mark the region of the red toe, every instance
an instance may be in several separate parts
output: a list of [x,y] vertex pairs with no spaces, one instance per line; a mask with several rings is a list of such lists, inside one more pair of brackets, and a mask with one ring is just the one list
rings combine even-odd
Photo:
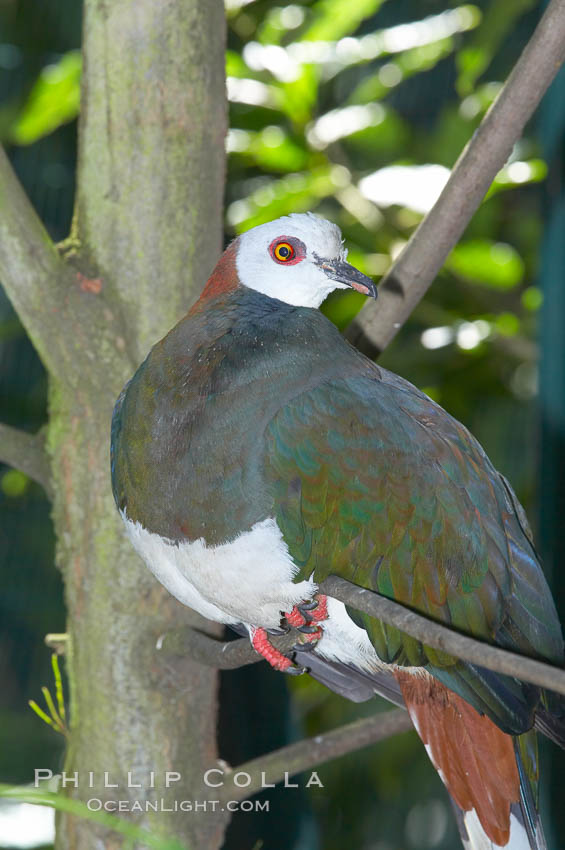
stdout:
[[322,594],[318,594],[315,598],[318,603],[317,607],[310,612],[311,620],[318,622],[328,619],[327,596]]
[[289,625],[295,628],[305,625],[307,621],[296,605],[295,605],[289,613],[284,612],[283,616],[287,623]]
[[280,671],[285,671],[292,665],[292,661],[284,655],[270,643],[266,630],[262,628],[257,628],[253,631],[251,641],[252,645],[257,652],[266,659],[273,668]]

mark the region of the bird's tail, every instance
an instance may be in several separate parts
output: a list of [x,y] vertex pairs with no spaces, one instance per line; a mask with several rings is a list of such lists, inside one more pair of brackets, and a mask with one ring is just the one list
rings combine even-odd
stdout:
[[466,850],[547,850],[537,808],[537,754],[536,735],[533,730],[516,738],[502,731],[485,715],[481,715],[467,703],[436,680],[429,677],[397,672],[397,677],[410,715],[432,761],[452,797],[463,844]]
[[[537,790],[537,749],[535,732],[529,732],[514,740],[516,764],[520,781],[520,800],[510,805],[510,827],[507,843],[503,846],[505,850],[548,850],[538,811]],[[476,812],[462,810],[452,798],[455,816],[465,850],[499,850],[500,846],[491,839],[476,816]],[[532,776],[531,770],[535,770],[535,776]]]
[[[310,667],[310,674],[328,687],[354,701],[365,701],[376,692],[398,705],[406,707],[432,761],[450,793],[463,844],[466,850],[547,850],[538,812],[537,797],[538,768],[536,734],[533,730],[517,737],[503,733],[486,715],[481,715],[467,703],[436,680],[424,673],[417,675],[389,670],[374,672],[361,671],[342,663],[321,658],[315,653],[303,653],[298,662]],[[563,731],[555,705],[540,708],[536,723],[542,731],[558,743],[563,740]]]

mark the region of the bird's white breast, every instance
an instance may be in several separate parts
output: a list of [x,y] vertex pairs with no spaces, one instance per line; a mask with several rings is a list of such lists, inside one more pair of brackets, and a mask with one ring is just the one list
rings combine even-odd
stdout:
[[[193,542],[175,543],[147,530],[138,522],[131,521],[122,513],[127,533],[133,545],[156,578],[181,602],[209,619],[226,624],[242,623],[249,627],[278,628],[282,612],[288,612],[297,604],[313,597],[317,588],[312,580],[293,583],[298,568],[292,560],[275,519],[269,518],[258,523],[232,541],[216,546],[207,546],[202,538]],[[322,623],[324,633],[317,650],[323,656],[353,664],[366,670],[383,668],[365,631],[357,626],[348,615],[342,602],[329,598],[328,603],[329,618]]]
[[132,543],[156,578],[181,602],[210,619],[225,623],[242,623],[269,628],[279,627],[282,611],[289,611],[296,604],[312,596],[316,586],[307,580],[296,584],[292,580],[298,571],[291,559],[276,521],[270,518],[260,522],[230,542],[215,546],[207,546],[202,538],[192,542],[175,543],[148,531],[138,522],[132,522],[124,515],[126,529]]

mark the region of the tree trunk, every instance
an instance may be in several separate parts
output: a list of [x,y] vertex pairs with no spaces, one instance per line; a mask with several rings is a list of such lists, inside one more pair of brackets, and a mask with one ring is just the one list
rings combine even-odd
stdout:
[[[8,289],[50,373],[50,417],[47,446],[51,455],[59,565],[64,574],[70,638],[68,660],[71,695],[72,735],[65,766],[66,775],[78,773],[78,787],[66,786],[77,800],[163,801],[163,809],[173,809],[175,800],[196,800],[204,796],[203,772],[216,759],[216,672],[187,662],[181,678],[160,659],[155,648],[158,636],[175,625],[198,622],[199,618],[172,599],[143,566],[126,539],[111,496],[109,473],[109,428],[112,406],[121,388],[153,344],[183,315],[208,275],[221,249],[225,129],[224,53],[225,27],[222,0],[85,0],[84,63],[79,144],[78,188],[73,232],[62,248],[64,263],[59,261],[37,223],[37,244],[22,250],[22,266],[32,266],[34,250],[42,253],[27,290],[19,277]],[[215,848],[221,843],[226,815],[207,811],[200,814],[162,811],[125,815],[159,835],[175,837],[193,848]],[[59,817],[57,846],[61,850],[119,847],[122,840],[85,821],[66,815]],[[7,176],[4,200],[12,193],[23,212],[5,226],[5,235],[15,242],[30,230],[27,205]],[[180,772],[183,780],[164,788],[166,771]]]

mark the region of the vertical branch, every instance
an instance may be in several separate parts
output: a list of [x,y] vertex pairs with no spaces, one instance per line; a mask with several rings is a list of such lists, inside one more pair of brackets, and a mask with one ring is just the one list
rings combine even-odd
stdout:
[[221,250],[222,234],[218,213],[223,200],[224,144],[226,129],[226,108],[224,66],[224,12],[220,0],[192,0],[163,3],[152,0],[119,0],[111,3],[90,1],[85,6],[84,35],[85,60],[80,130],[76,224],[83,250],[93,262],[99,275],[108,276],[127,317],[138,359],[186,312],[193,296],[201,290]]
[[[210,850],[219,845],[228,813],[187,813],[173,810],[179,791],[163,784],[167,770],[182,773],[182,797],[201,799],[204,768],[216,757],[216,672],[190,662],[181,675],[154,660],[154,648],[158,635],[181,622],[201,623],[200,618],[183,608],[153,579],[132,549],[113,504],[109,471],[109,429],[113,403],[133,367],[181,315],[217,257],[221,244],[226,111],[224,85],[224,12],[221,0],[86,0],[84,12],[84,63],[79,140],[78,184],[74,228],[66,256],[76,269],[89,299],[99,304],[108,327],[101,325],[81,381],[72,389],[65,380],[51,379],[48,446],[53,459],[57,556],[64,573],[70,637],[67,657],[71,690],[71,742],[64,770],[86,778],[92,771],[94,788],[83,782],[66,790],[74,798],[139,801],[143,811],[124,814],[155,833]],[[60,814],[57,850],[91,850],[109,843],[106,831],[66,814]],[[104,787],[106,771],[119,789]],[[121,335],[111,330],[112,324],[125,328]],[[157,812],[144,807],[158,802]]]

